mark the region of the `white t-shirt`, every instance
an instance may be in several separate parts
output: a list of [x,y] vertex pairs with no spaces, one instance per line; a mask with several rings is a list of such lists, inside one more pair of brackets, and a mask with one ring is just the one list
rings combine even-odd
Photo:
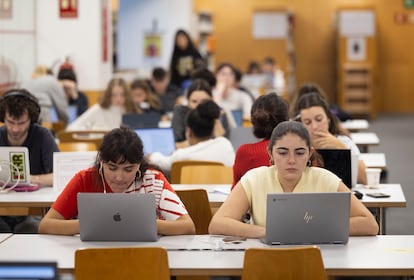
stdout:
[[234,148],[231,143],[227,138],[221,137],[216,137],[216,138],[201,142],[191,146],[183,148],[178,149],[171,154],[170,156],[166,156],[158,152],[152,153],[149,158],[150,162],[159,166],[162,170],[166,171],[170,171],[172,163],[176,161],[185,160],[197,160],[212,161],[221,162],[227,166],[232,166],[234,162],[235,154]]

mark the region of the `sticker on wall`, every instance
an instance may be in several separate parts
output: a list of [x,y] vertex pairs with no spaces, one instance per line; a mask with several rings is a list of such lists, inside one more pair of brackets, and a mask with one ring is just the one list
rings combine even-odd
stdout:
[[160,34],[146,34],[144,40],[144,53],[146,58],[160,58],[161,54],[161,38]]
[[59,0],[59,10],[60,18],[77,18],[78,16],[78,0]]
[[361,37],[356,37],[352,38],[348,38],[347,41],[347,60],[352,61],[362,61],[366,59],[366,42],[365,38]]

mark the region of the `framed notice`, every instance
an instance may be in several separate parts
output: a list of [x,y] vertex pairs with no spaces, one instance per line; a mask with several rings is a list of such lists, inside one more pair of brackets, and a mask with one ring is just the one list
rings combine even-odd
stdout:
[[150,34],[145,34],[144,43],[144,56],[147,58],[160,58],[161,54],[161,34],[153,33],[148,33]]
[[287,37],[288,29],[288,14],[283,11],[268,11],[264,12],[254,12],[252,20],[252,30],[253,34],[252,35],[254,39],[284,39]]

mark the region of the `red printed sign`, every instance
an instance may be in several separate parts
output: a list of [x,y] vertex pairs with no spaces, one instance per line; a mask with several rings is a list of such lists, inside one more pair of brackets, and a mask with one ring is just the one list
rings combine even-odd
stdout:
[[59,0],[59,5],[60,17],[63,18],[77,18],[78,16],[78,0]]

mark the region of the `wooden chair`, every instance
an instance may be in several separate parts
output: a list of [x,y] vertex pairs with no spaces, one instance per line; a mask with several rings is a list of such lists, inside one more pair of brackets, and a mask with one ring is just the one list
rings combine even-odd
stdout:
[[62,131],[66,128],[66,122],[65,122],[61,120],[60,120],[56,122],[53,122],[52,125],[52,130],[53,130],[55,134],[57,134]]
[[90,142],[95,143],[96,147],[99,148],[102,141],[103,137],[108,131],[96,131],[92,130],[76,131],[65,131],[67,130],[57,133],[57,139],[58,137],[60,143],[67,142]]
[[231,184],[233,180],[233,171],[232,167],[228,166],[210,165],[196,165],[194,166],[186,166],[182,167],[181,172],[181,176],[180,183],[183,184]]
[[208,227],[212,217],[212,213],[209,202],[208,197],[206,190],[202,189],[189,189],[187,190],[176,190],[177,195],[178,195],[185,206],[196,227],[196,234],[208,234]]
[[209,161],[191,160],[182,160],[180,161],[176,161],[172,163],[170,174],[170,183],[173,184],[180,184],[181,182],[181,170],[183,166],[198,165],[219,165],[224,166],[224,164],[220,162]]
[[59,149],[61,152],[65,152],[84,151],[96,151],[97,149],[96,144],[92,142],[63,142],[58,144]]
[[244,261],[242,275],[242,280],[266,280],[270,279],[281,280],[300,280],[304,279],[321,280],[326,280],[327,278],[321,254],[319,247],[314,246],[310,247],[271,248],[250,248],[245,251]]
[[74,274],[76,280],[106,280],[130,279],[132,280],[145,279],[170,280],[170,275],[168,262],[167,251],[160,247],[131,247],[127,248],[94,248],[80,249],[75,251],[75,263]]

